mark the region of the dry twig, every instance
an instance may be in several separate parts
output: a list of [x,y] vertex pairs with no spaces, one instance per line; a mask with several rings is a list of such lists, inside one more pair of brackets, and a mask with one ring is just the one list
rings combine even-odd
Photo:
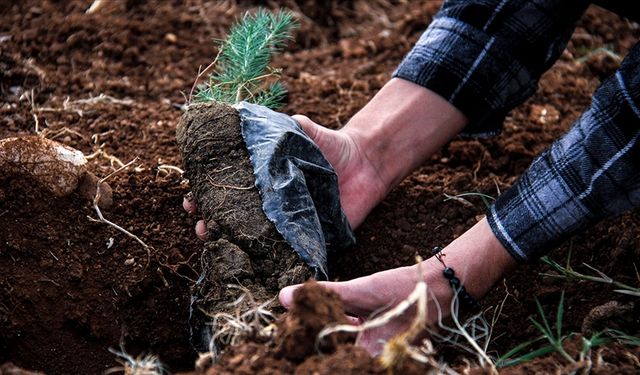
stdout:
[[[384,367],[391,370],[401,365],[405,358],[410,358],[419,362],[431,365],[441,373],[454,374],[457,373],[445,365],[437,362],[434,358],[435,352],[430,341],[425,339],[420,347],[413,346],[412,342],[426,329],[428,318],[428,288],[424,279],[419,279],[414,289],[408,297],[386,312],[359,325],[341,324],[327,326],[318,334],[317,343],[327,336],[338,332],[357,333],[359,339],[363,332],[376,328],[382,327],[404,314],[414,305],[416,306],[416,314],[408,329],[392,338],[385,345],[381,357],[381,361]],[[419,278],[423,276],[419,265],[418,270]],[[417,263],[421,265],[421,259],[417,256]]]

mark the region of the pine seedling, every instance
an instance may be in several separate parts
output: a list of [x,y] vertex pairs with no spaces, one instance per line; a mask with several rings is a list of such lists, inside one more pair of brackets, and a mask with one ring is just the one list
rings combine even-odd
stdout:
[[260,8],[255,14],[245,13],[241,20],[233,25],[227,38],[218,42],[219,50],[217,58],[210,66],[214,71],[208,78],[207,82],[199,86],[195,95],[195,102],[208,102],[215,101],[233,104],[242,101],[246,101],[262,105],[274,109],[281,107],[287,92],[278,80],[281,75],[281,70],[270,67],[273,54],[282,50],[288,41],[292,39],[291,32],[297,25],[291,12],[287,11],[272,13]]

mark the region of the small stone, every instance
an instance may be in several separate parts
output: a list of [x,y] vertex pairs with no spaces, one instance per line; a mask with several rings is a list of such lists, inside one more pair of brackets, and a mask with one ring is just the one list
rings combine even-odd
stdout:
[[177,42],[177,36],[175,34],[171,33],[167,33],[166,35],[165,33],[165,40],[168,42],[173,44]]
[[128,266],[133,265],[135,263],[135,259],[133,258],[129,258],[125,260],[124,264]]

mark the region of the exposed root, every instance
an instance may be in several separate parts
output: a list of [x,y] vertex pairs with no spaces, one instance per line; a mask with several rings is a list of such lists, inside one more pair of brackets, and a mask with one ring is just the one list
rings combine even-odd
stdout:
[[[176,172],[180,177],[184,174],[184,170],[176,166],[172,165],[165,164],[161,164],[156,167],[157,168],[157,172],[156,177],[166,177],[172,174],[172,172]],[[159,175],[162,174],[162,176]]]
[[31,106],[33,116],[37,118],[36,113],[52,113],[67,112],[76,113],[79,117],[83,117],[86,112],[83,106],[92,106],[97,104],[104,103],[125,106],[132,106],[135,102],[129,99],[120,99],[104,94],[100,94],[95,97],[90,97],[86,99],[70,100],[70,97],[66,97],[62,103],[62,107],[36,107],[34,99],[34,91],[33,89],[22,94],[20,100],[26,100]]
[[92,143],[97,144],[99,144],[101,139],[101,137],[109,135],[115,133],[115,130],[112,129],[110,130],[99,133],[93,134],[91,137],[91,139]]
[[215,187],[227,189],[242,190],[249,190],[253,188],[255,187],[253,186],[245,186],[247,187],[223,184],[219,184],[214,182],[212,178],[210,176],[206,176],[210,184]]
[[154,248],[148,245],[141,239],[127,230],[105,218],[102,213],[98,205],[101,193],[101,186],[103,182],[132,165],[137,159],[134,159],[100,180],[97,181],[96,194],[93,200],[93,207],[99,219],[95,219],[89,216],[88,217],[89,220],[106,224],[121,232],[137,241],[147,252],[147,260],[142,273],[146,270],[151,260],[151,252]]
[[188,96],[186,99],[186,108],[192,103],[193,93],[200,79],[214,67],[218,60],[222,52],[222,47],[220,47],[216,56],[214,60],[206,67],[203,70],[201,65],[198,68],[198,73],[195,79],[191,88]]
[[105,2],[104,0],[94,0],[92,4],[90,6],[85,12],[85,14],[92,14],[97,12],[102,6]]
[[[400,367],[405,359],[410,358],[418,362],[428,364],[441,373],[452,374],[457,373],[445,365],[439,363],[434,359],[435,352],[431,343],[428,339],[423,340],[422,345],[418,347],[411,345],[415,340],[427,327],[428,315],[427,304],[428,288],[426,282],[420,279],[408,297],[391,309],[380,315],[359,325],[340,324],[326,326],[317,336],[317,345],[324,337],[338,332],[355,333],[360,337],[362,333],[368,330],[385,326],[408,311],[414,304],[416,308],[416,314],[409,328],[405,331],[390,339],[384,346],[380,359],[383,366],[388,369],[390,373],[396,368]],[[417,261],[420,265],[421,260],[419,256]],[[421,270],[418,275],[422,275]]]
[[[86,156],[86,160],[91,160],[96,158],[98,157],[102,157],[106,159],[110,162],[110,166],[115,168],[119,168],[121,169],[126,166],[125,165],[120,159],[116,157],[109,154],[100,148],[96,151],[91,154]],[[129,163],[127,164],[130,165],[133,161]]]
[[[495,364],[486,352],[490,339],[491,328],[481,312],[471,317],[462,323],[459,318],[459,302],[458,295],[455,294],[450,306],[451,318],[455,327],[450,327],[443,323],[443,318],[440,306],[436,303],[438,314],[438,327],[443,331],[448,333],[448,335],[444,335],[435,330],[429,330],[429,334],[441,342],[445,342],[477,356],[481,367],[487,370],[492,374],[498,374]],[[468,346],[460,342],[460,336],[465,340]],[[478,342],[482,340],[484,342],[482,346]]]
[[64,135],[69,134],[74,135],[86,141],[87,140],[86,136],[85,136],[78,132],[67,127],[63,127],[63,128],[55,130],[45,129],[39,134],[41,136],[48,139],[55,140],[60,137]]
[[36,113],[37,109],[35,105],[34,92],[33,88],[29,91],[25,92],[20,96],[19,100],[22,101],[23,99],[27,101],[27,102],[31,107],[31,112],[32,116],[34,119],[34,131],[36,135],[40,135],[39,123],[39,119]]
[[100,103],[117,104],[115,105],[129,106],[133,105],[135,102],[129,99],[120,99],[104,94],[100,94],[96,97],[91,97],[87,99],[81,99],[69,102],[68,98],[64,101],[71,105],[75,104],[86,105],[94,105]]
[[[234,314],[231,314],[222,312],[212,315],[213,320],[211,324],[213,334],[209,346],[209,352],[201,354],[195,366],[201,366],[208,361],[215,364],[221,354],[221,349],[230,345],[235,345],[239,343],[244,339],[252,335],[256,335],[264,337],[269,337],[275,332],[273,323],[276,319],[275,315],[266,308],[272,303],[272,300],[260,303],[254,297],[248,289],[238,285],[233,285],[229,284],[227,288],[239,289],[244,293],[237,299],[228,305],[230,307],[236,307]],[[248,309],[243,307],[248,305]]]
[[159,375],[168,374],[168,372],[160,361],[157,356],[151,354],[141,355],[135,358],[128,354],[121,344],[121,349],[120,351],[109,348],[109,351],[117,356],[117,361],[122,365],[105,370],[104,374],[122,373],[125,375]]

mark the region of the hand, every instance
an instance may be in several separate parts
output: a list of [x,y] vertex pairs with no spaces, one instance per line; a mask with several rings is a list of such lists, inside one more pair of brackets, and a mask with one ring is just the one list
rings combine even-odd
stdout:
[[337,131],[324,128],[302,115],[294,116],[304,130],[314,141],[337,172],[340,191],[341,204],[352,227],[355,228],[360,225],[370,211],[403,179],[426,160],[445,143],[457,134],[467,123],[466,117],[448,102],[430,90],[405,80],[394,78],[387,83],[363,109],[356,114],[345,127]]
[[359,138],[349,132],[349,127],[338,130],[332,130],[319,125],[303,115],[292,116],[301,126],[306,133],[318,146],[325,157],[333,167],[338,177],[341,205],[352,228],[359,226],[371,210],[386,196],[388,188],[382,179],[375,165],[368,159],[366,154],[359,144]]
[[[418,85],[395,77],[387,83],[363,109],[354,116],[345,127],[337,131],[325,128],[302,116],[294,116],[305,132],[314,140],[327,159],[335,169],[338,176],[341,203],[352,228],[358,227],[373,208],[405,177],[426,160],[445,143],[457,134],[467,123],[466,117],[448,102],[433,92]],[[196,234],[203,240],[206,236],[206,226],[200,220],[196,226]],[[185,199],[183,205],[186,210],[192,213],[197,212],[195,202]]]
[[[443,316],[448,316],[453,295],[451,287],[442,274],[443,266],[436,258],[432,257],[423,262],[420,267],[416,266],[398,268],[343,282],[321,282],[320,284],[338,293],[343,301],[346,312],[362,320],[393,307],[406,298],[413,290],[419,278],[426,282],[428,289],[428,323],[436,322],[438,315],[437,303]],[[478,299],[485,295],[491,287],[515,267],[516,261],[505,249],[493,233],[486,220],[483,219],[444,249],[443,251],[445,264],[454,269],[456,277],[460,279],[469,294]],[[396,335],[406,331],[414,318],[414,310],[408,310],[402,315],[382,327],[365,332],[358,343],[373,355],[380,354],[384,343]],[[289,307],[293,300],[293,295],[300,284],[282,289],[278,297],[283,306]]]

